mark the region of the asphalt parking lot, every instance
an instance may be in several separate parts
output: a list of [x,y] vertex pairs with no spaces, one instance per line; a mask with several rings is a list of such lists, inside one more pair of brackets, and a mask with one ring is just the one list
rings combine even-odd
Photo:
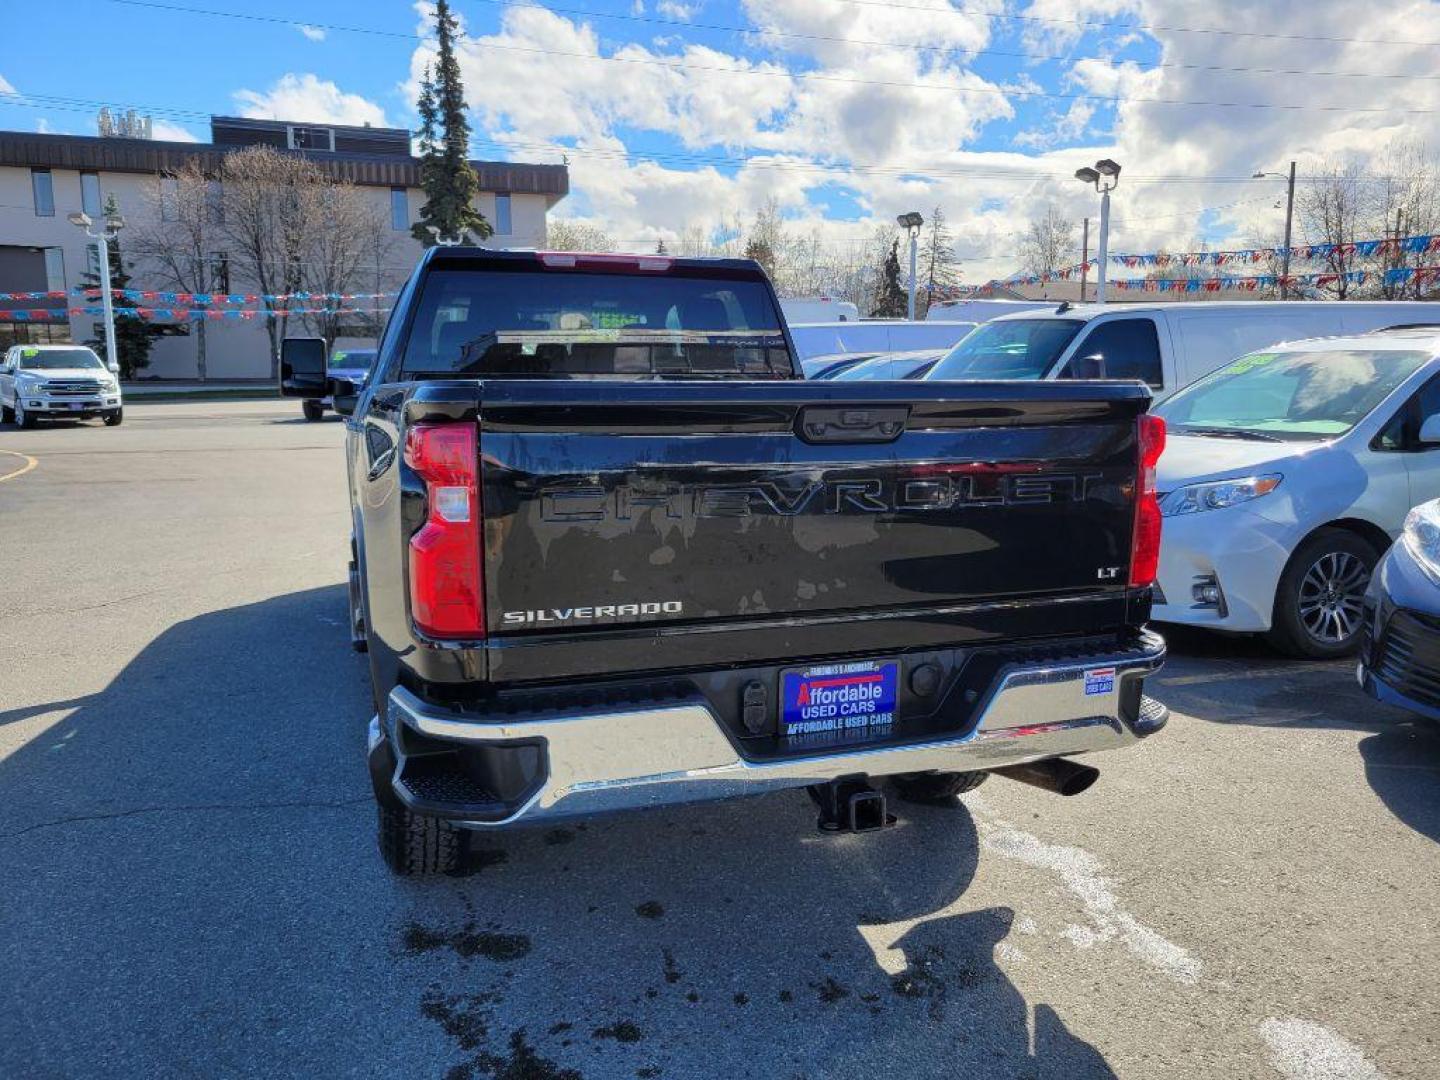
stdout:
[[1149,691],[1175,710],[1167,730],[1133,750],[1095,758],[1103,777],[1092,791],[1070,800],[995,778],[952,809],[902,808],[902,823],[881,835],[821,837],[804,793],[484,837],[464,877],[397,881],[380,864],[362,752],[369,702],[364,664],[346,644],[344,567],[347,521],[340,422],[305,423],[289,402],[179,402],[128,406],[123,427],[0,428],[0,1077],[636,1077],[1423,1078],[1440,1072],[1434,1005],[1440,998],[1440,737],[1363,698],[1347,664],[1289,663],[1254,643],[1175,634],[1171,662]]

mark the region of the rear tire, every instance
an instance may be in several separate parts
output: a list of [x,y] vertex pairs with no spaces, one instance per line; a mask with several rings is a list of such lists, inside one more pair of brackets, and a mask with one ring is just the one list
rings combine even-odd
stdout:
[[913,803],[928,804],[943,804],[951,802],[959,795],[974,789],[988,778],[989,774],[985,770],[953,773],[940,772],[900,774],[889,778],[901,800]]
[[378,809],[378,841],[381,854],[390,871],[398,876],[451,873],[460,868],[467,844],[464,830],[458,829],[445,820],[415,813],[407,809],[380,805]]
[[304,417],[308,421],[318,421],[323,418],[325,410],[324,405],[318,401],[311,399],[306,399],[302,401],[302,410]]
[[122,423],[123,417],[123,408],[118,408],[109,412],[104,415],[104,424],[111,427],[118,426]]
[[1322,528],[1302,543],[1292,556],[1277,586],[1271,629],[1266,636],[1270,644],[1281,651],[1301,658],[1332,659],[1352,654],[1360,643],[1362,619],[1362,598],[1379,556],[1373,546],[1358,535],[1341,528]]

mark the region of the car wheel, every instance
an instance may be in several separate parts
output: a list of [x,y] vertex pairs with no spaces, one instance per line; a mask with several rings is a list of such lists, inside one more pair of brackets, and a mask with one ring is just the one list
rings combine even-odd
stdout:
[[323,418],[325,410],[323,404],[318,401],[311,399],[305,399],[302,403],[302,410],[304,417],[308,421],[318,421]]
[[118,408],[105,414],[103,419],[106,426],[118,426],[122,423],[123,417],[123,408]]
[[0,422],[7,423],[13,423],[15,419],[14,411],[10,406],[0,403]]
[[454,827],[448,821],[412,812],[408,809],[380,805],[378,809],[378,840],[381,853],[387,866],[396,876],[414,876],[424,874],[452,873],[460,868],[467,847],[465,831]]
[[907,802],[927,804],[943,804],[951,801],[957,796],[976,788],[988,778],[989,773],[984,771],[968,771],[955,773],[941,772],[901,774],[891,777],[890,781],[900,798]]
[[26,411],[21,400],[17,397],[14,408],[14,419],[17,426],[23,429],[32,429],[37,425],[36,417]]
[[1319,659],[1336,658],[1350,654],[1359,646],[1363,616],[1363,598],[1379,555],[1370,543],[1345,529],[1327,528],[1316,532],[1296,550],[1282,575],[1277,589],[1271,632],[1266,636],[1275,647],[1294,656]]

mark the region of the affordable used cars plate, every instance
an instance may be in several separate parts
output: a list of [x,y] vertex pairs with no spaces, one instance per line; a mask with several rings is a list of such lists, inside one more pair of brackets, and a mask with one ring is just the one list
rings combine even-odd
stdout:
[[795,736],[826,732],[839,732],[893,724],[897,698],[899,661],[858,661],[784,670],[781,679],[781,736]]

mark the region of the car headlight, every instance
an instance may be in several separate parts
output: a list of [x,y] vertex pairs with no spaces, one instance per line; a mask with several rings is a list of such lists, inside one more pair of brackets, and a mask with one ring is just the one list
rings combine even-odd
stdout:
[[1409,511],[1403,526],[1402,542],[1425,573],[1433,580],[1440,584],[1440,499],[1417,506]]
[[1272,492],[1282,482],[1283,474],[1273,473],[1242,478],[1189,485],[1172,491],[1160,502],[1162,516],[1169,517],[1225,508],[1259,498]]

